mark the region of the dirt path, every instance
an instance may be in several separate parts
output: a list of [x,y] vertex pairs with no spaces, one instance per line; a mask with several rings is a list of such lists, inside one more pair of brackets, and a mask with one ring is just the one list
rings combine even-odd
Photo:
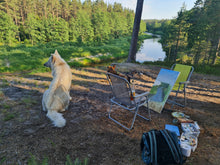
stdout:
[[[140,140],[143,132],[147,132],[151,129],[164,129],[164,124],[172,124],[171,111],[163,110],[161,114],[152,112],[152,121],[148,122],[139,118],[135,121],[134,129],[129,132],[126,131],[112,122],[107,117],[107,111],[109,107],[109,98],[111,97],[110,88],[107,83],[105,75],[106,71],[106,66],[92,68],[82,68],[72,69],[73,77],[73,81],[71,91],[72,100],[68,111],[64,112],[63,114],[67,121],[67,125],[63,128],[54,128],[46,115],[41,109],[41,104],[42,94],[48,87],[52,78],[50,73],[45,73],[32,75],[12,74],[0,74],[0,164],[27,164],[31,157],[36,159],[41,164],[46,158],[50,164],[63,165],[66,161],[68,155],[73,161],[77,158],[81,161],[88,159],[90,164],[99,165],[139,165],[143,164],[140,151]],[[219,165],[220,159],[220,77],[204,75],[194,73],[191,82],[187,91],[188,103],[187,108],[174,107],[174,110],[181,111],[190,116],[193,120],[197,121],[201,129],[198,146],[195,152],[193,152],[186,162],[187,165],[204,164]],[[153,84],[160,68],[155,66],[146,66],[142,69],[146,74],[142,75],[146,81],[136,81],[143,87],[139,90],[149,90]],[[132,70],[137,67],[132,65],[128,67]],[[126,71],[126,68],[121,67],[119,71]],[[166,103],[165,108],[169,109],[170,105]],[[130,114],[126,114],[126,119],[130,117]],[[124,115],[119,117],[124,121]],[[145,111],[142,106],[141,111]]]

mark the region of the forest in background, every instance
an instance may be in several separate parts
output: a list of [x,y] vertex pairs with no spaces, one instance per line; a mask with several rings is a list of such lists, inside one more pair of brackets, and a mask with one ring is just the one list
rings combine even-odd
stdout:
[[[47,71],[42,65],[56,48],[71,66],[85,66],[92,65],[103,62],[117,60],[128,56],[135,13],[131,10],[123,7],[120,3],[107,4],[102,0],[90,1],[92,0],[85,0],[83,3],[79,0],[0,0],[0,72],[29,71],[40,72]],[[142,20],[141,22],[138,46],[139,48],[143,39],[150,38],[146,35],[142,35],[144,31],[155,33],[162,36],[161,42],[167,57],[165,61],[158,65],[169,66],[176,62],[196,65],[196,71],[203,73],[220,75],[219,40],[220,24],[220,1],[216,0],[197,0],[193,9],[187,11],[183,5],[176,18],[171,20]],[[90,58],[90,56],[102,55],[96,57]],[[76,58],[82,58],[76,62]]]
[[184,63],[192,64],[197,65],[201,64],[214,65],[220,65],[220,9],[220,0],[197,0],[194,6],[191,10],[186,10],[186,6],[184,4],[178,13],[176,18],[169,20],[145,20],[146,24],[147,31],[161,35],[161,41],[163,49],[166,53],[166,61],[176,62],[177,61]]
[[[103,0],[95,0],[97,1],[85,0],[83,3],[79,0],[0,0],[0,45],[11,45],[20,43],[31,44],[44,43],[52,41],[69,42],[74,42],[80,44],[94,45],[112,39],[118,38],[122,36],[126,36],[131,35],[133,27],[134,11],[126,8],[123,8],[121,4],[117,3],[107,5]],[[142,20],[141,25],[140,32],[146,31],[146,25]]]

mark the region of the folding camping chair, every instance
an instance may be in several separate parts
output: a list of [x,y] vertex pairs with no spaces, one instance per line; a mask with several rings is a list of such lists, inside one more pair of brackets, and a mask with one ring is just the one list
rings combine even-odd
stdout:
[[[172,108],[174,104],[175,104],[179,106],[184,107],[186,106],[186,88],[188,84],[190,81],[191,76],[194,70],[194,68],[195,67],[186,65],[178,64],[173,64],[171,68],[171,70],[177,71],[181,73],[180,74],[172,90],[172,92],[175,92],[176,94],[173,100],[170,100],[169,98],[168,103],[169,101],[172,105],[171,108]],[[184,104],[183,104],[176,102],[177,97],[179,93],[184,93]]]
[[[149,119],[139,114],[138,113],[139,107],[146,104],[148,108],[148,101],[147,96],[149,92],[145,92],[141,94],[134,94],[132,91],[131,84],[123,77],[107,72],[107,78],[111,87],[113,96],[110,100],[111,100],[111,104],[109,112],[109,117],[110,119],[124,128],[130,131],[133,127],[136,117],[137,116],[138,116],[146,120],[151,120],[150,111],[147,107]],[[131,124],[130,128],[126,126],[117,120],[111,117],[111,113],[113,104],[115,104],[122,108],[131,112],[134,114]]]

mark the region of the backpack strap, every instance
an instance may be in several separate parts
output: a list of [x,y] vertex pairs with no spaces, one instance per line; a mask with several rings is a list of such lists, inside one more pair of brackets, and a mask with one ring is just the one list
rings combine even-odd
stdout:
[[150,164],[150,156],[149,158],[150,153],[150,149],[148,144],[146,138],[147,133],[144,133],[142,137],[142,139],[144,144],[142,153],[142,157],[143,161],[147,164]]
[[151,152],[151,158],[150,163],[156,165],[157,165],[157,145],[155,133],[155,130],[150,130],[152,131],[148,132],[150,144]]
[[179,164],[180,162],[182,165],[182,159],[180,158],[181,156],[181,154],[180,156],[177,148],[179,148],[174,144],[173,140],[170,136],[167,130],[160,130],[160,131],[164,137],[169,147],[175,161],[175,162]]
[[156,138],[155,131],[152,131],[154,144],[154,155],[155,159],[154,164],[157,165],[157,142]]
[[152,163],[152,165],[154,161],[154,157],[153,146],[153,139],[151,133],[152,132],[148,132],[150,144],[150,150],[151,148],[150,154],[151,152],[151,158],[150,163]]
[[174,142],[174,144],[177,150],[178,154],[180,158],[180,164],[183,164],[184,163],[181,150],[180,149],[180,145],[179,147],[177,136],[173,136],[173,134],[169,131],[166,130],[166,131]]

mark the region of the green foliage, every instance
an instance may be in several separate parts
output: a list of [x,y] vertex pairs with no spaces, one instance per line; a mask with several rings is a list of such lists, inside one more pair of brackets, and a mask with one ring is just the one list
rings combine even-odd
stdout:
[[49,42],[50,41],[59,41],[64,42],[69,41],[69,33],[68,22],[61,18],[59,18],[59,20],[51,15],[50,14],[47,18],[43,18],[44,29],[43,32],[45,34],[46,38],[47,39],[43,41]]
[[[176,19],[171,20],[165,24],[161,23],[163,24],[159,27],[153,26],[148,27],[148,22],[146,27],[156,31],[159,29],[163,31],[162,37],[160,42],[162,43],[163,49],[166,53],[166,61],[171,61],[175,62],[180,60],[184,62],[196,65],[214,65],[219,63],[220,51],[220,18],[216,12],[220,10],[220,1],[214,0],[197,0],[194,6],[191,10],[187,11],[184,6],[179,11]],[[152,24],[159,24],[155,20]]]
[[[35,69],[42,65],[45,61],[45,58],[49,55],[45,54],[50,52],[44,52],[40,49],[35,49],[32,47],[29,48],[29,47],[17,49],[19,48],[19,46],[17,47],[8,47],[8,50],[4,52],[0,52],[0,60],[4,61],[3,62],[0,68],[0,72],[6,72],[6,71],[10,72],[26,70],[30,70]],[[52,51],[51,52],[52,54]]]
[[216,75],[220,76],[220,65],[219,64],[217,65],[194,65],[195,71],[195,72],[199,73],[203,73],[211,75]]
[[[46,156],[42,161],[42,162],[37,161],[36,157],[31,153],[30,154],[30,158],[28,160],[28,165],[46,165],[50,164],[48,159]],[[76,161],[72,161],[69,155],[68,156],[67,154],[66,159],[65,165],[88,165],[88,161],[87,157],[82,163],[77,157],[75,160]],[[7,159],[5,159],[0,162],[0,163],[5,161]]]
[[77,39],[79,43],[88,44],[93,41],[94,34],[91,20],[88,14],[82,10],[80,10],[79,12],[78,10],[76,21],[76,29],[75,29],[77,33],[80,36]]
[[48,165],[49,163],[48,162],[48,158],[44,158],[42,162],[43,163],[38,163],[38,161],[37,161],[35,156],[31,153],[30,154],[31,157],[28,159],[28,165]]
[[[11,47],[9,46],[0,46],[0,72],[32,71],[32,73],[49,71],[49,68],[44,67],[43,65],[49,58],[50,54],[54,53],[56,48],[66,62],[67,61],[70,66],[74,67],[94,65],[94,64],[116,60],[121,59],[127,57],[129,52],[130,44],[131,37],[119,37],[121,38],[107,40],[103,42],[96,46],[87,46],[82,44],[81,46],[77,45],[72,42],[60,42],[56,41],[49,42],[45,44],[40,44],[32,46],[27,46],[23,44]],[[140,46],[141,41],[150,36],[144,35],[139,37],[139,41],[138,42]]]
[[[53,0],[53,4],[51,1],[47,0],[42,1],[42,3],[37,0],[29,1],[24,1],[11,0],[0,3],[0,43],[11,45],[18,43],[23,43],[32,45],[53,41],[68,42],[74,42],[80,44],[94,45],[112,38],[118,38],[122,36],[131,34],[133,25],[134,13],[132,10],[122,8],[121,4],[115,2],[114,6],[105,4],[104,1],[84,1],[82,4],[80,0],[68,1]],[[141,32],[146,30],[141,28]]]
[[77,23],[75,18],[73,16],[70,20],[69,25],[69,41],[74,43],[75,41],[76,43],[79,36],[78,32],[76,31],[77,27]]
[[9,45],[13,45],[12,44],[15,40],[16,34],[18,27],[16,26],[15,25],[12,18],[4,12],[0,10],[0,42],[2,42]]
[[6,161],[6,157],[2,157],[0,160],[0,165],[1,165]]
[[4,119],[2,120],[7,121],[8,121],[15,118],[16,114],[11,112],[10,113],[10,108],[11,106],[7,104],[3,104],[1,108],[2,108],[2,109],[1,113],[4,115]]
[[11,113],[6,113],[4,119],[4,121],[8,121],[14,118],[15,118],[15,114]]
[[86,158],[82,164],[78,158],[76,158],[76,160],[74,162],[72,161],[69,155],[68,156],[67,154],[66,159],[65,165],[88,165],[88,159]]
[[94,30],[95,41],[97,42],[101,42],[105,40],[108,40],[110,36],[110,32],[109,19],[109,14],[106,12],[104,12],[99,9],[98,9],[94,12],[92,20],[93,24]]
[[27,108],[33,107],[32,106],[37,104],[36,100],[34,100],[30,97],[25,97],[27,98],[23,98],[21,99],[22,105],[23,103],[26,107]]
[[[117,3],[107,5],[103,0],[93,1],[90,0],[82,2],[78,0],[70,1],[64,1],[54,0],[52,4],[49,0],[42,1],[43,5],[36,0],[22,2],[24,1],[11,0],[0,3],[0,72],[31,71],[31,73],[49,71],[43,65],[54,50],[57,49],[64,59],[72,66],[86,66],[111,60],[127,57],[130,45],[130,37],[133,29],[134,11],[122,7],[122,5]],[[146,30],[145,22],[141,21],[140,34]],[[99,55],[101,56],[91,57],[95,55]]]
[[167,26],[168,25],[170,24],[170,20],[165,20],[167,19],[163,20],[157,20],[151,19],[153,20],[144,20],[144,21],[146,24],[146,28],[147,32],[151,32],[150,33],[162,35],[165,30]]
[[27,34],[30,34],[27,37],[27,39],[31,40],[32,45],[38,43],[40,43],[46,40],[46,39],[43,23],[39,18],[38,16],[31,13],[32,14],[29,14],[25,23],[26,28],[25,30]]
[[[205,65],[201,64],[197,65],[193,65],[188,62],[188,64],[186,61],[186,63],[179,61],[181,62],[177,62],[179,63],[193,66],[194,68],[194,72],[205,74],[214,75],[220,76],[220,64],[212,65]],[[142,64],[147,65],[154,65],[159,66],[170,69],[171,67],[174,63],[170,61],[158,61],[154,62],[145,62]]]

